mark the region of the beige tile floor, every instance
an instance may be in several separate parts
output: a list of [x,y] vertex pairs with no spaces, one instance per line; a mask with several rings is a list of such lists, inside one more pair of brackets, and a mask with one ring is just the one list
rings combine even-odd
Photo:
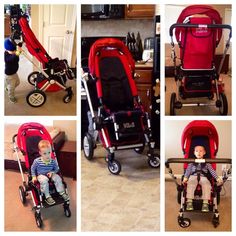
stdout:
[[137,154],[132,150],[116,152],[116,156],[122,165],[122,170],[119,176],[111,175],[104,160],[106,153],[100,145],[95,151],[95,158],[91,161],[86,160],[82,153],[81,158],[81,166],[82,170],[81,183],[82,187],[81,192],[82,201],[81,206],[82,211],[81,218],[82,231],[159,231],[160,227],[159,226],[160,219],[159,212],[159,205],[160,193],[159,188],[160,184],[159,173],[159,169],[153,169],[149,167],[146,160],[146,156]]
[[[179,115],[219,115],[219,109],[214,106],[208,107],[210,106],[203,106],[201,107],[184,107],[181,109],[176,109],[176,114]],[[166,91],[165,94],[165,114],[169,116],[170,108],[170,101],[171,93],[177,91],[177,87],[174,78],[168,76],[165,80]],[[222,78],[225,84],[225,94],[227,98],[228,102],[228,115],[232,115],[231,99],[232,95],[231,94],[231,75],[221,74],[221,78]],[[185,100],[182,101],[185,102],[198,102],[200,101],[204,103],[209,103],[209,99],[205,98],[189,98]]]

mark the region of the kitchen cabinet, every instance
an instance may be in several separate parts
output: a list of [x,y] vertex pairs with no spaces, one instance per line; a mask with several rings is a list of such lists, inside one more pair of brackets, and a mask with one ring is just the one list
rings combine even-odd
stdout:
[[64,145],[63,145],[59,151],[59,155],[57,159],[62,175],[67,177],[71,177],[74,179],[76,179],[76,142],[74,141],[65,141]]
[[5,13],[4,20],[4,37],[9,37],[11,35],[10,20],[10,15],[6,15]]
[[[220,72],[223,73],[227,74],[229,69],[229,54],[226,54],[223,64],[222,68]],[[223,54],[216,54],[214,58],[215,64],[215,66],[218,72],[218,69],[220,65],[220,63],[223,57]]]
[[155,5],[149,4],[127,4],[125,7],[125,18],[128,19],[152,19],[154,17],[155,13]]
[[150,108],[151,104],[152,90],[152,75],[153,67],[152,63],[147,63],[143,65],[137,64],[135,67],[135,73],[137,74],[137,78],[136,76],[135,80],[138,92],[145,110],[146,111],[150,113],[151,112]]

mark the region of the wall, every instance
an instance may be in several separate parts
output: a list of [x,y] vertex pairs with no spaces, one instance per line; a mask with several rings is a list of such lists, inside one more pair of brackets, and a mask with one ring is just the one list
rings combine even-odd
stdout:
[[74,120],[54,120],[53,123],[53,127],[58,128],[60,128],[61,131],[65,131],[66,136],[66,140],[72,141],[76,141],[76,121]]
[[114,20],[108,19],[110,20],[90,21],[82,20],[81,25],[81,37],[102,36],[126,36],[128,32],[134,32],[136,37],[138,31],[139,33],[140,31],[141,38],[143,42],[146,37],[153,37],[154,35],[154,21],[152,20],[123,20],[125,19],[118,20]]
[[[190,121],[166,121],[165,124],[165,159],[170,158],[183,158],[183,155],[181,145],[181,136],[183,131],[185,127]],[[215,121],[209,121],[216,127],[219,137],[219,150],[217,156],[219,158],[232,158],[231,145],[232,145],[231,122],[232,121],[219,121],[213,120]],[[172,163],[171,168],[173,167],[174,173],[177,174],[183,174],[183,165],[181,164],[173,164]],[[218,164],[217,167],[218,173],[221,169],[221,165]]]

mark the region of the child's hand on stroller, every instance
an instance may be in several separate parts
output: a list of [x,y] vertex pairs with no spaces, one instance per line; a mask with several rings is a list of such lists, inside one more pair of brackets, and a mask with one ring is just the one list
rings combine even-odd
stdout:
[[187,183],[188,179],[187,177],[184,177],[182,183],[183,184]]
[[17,49],[15,53],[18,57],[21,53],[22,51],[22,48],[18,46],[17,45]]
[[35,183],[37,182],[37,177],[35,176],[32,177],[32,182]]
[[219,177],[215,180],[217,181],[217,186],[223,185],[223,181],[221,177]]

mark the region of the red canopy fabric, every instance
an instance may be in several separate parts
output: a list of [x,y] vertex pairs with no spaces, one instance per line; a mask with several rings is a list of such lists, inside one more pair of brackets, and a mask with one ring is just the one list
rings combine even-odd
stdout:
[[28,23],[28,21],[26,17],[22,16],[19,20],[19,23],[22,31],[23,37],[23,39],[25,43],[27,48],[31,55],[35,56],[43,65],[43,68],[47,62],[48,64],[48,62],[50,58],[43,46],[40,43],[37,39],[30,27]]
[[[176,23],[183,23],[186,18],[192,15],[198,14],[205,15],[212,19],[213,20],[215,24],[222,24],[222,19],[218,11],[211,7],[212,6],[204,5],[193,5],[186,7],[180,14]],[[181,28],[176,28],[175,32],[176,40],[179,41],[179,37],[181,32]],[[222,34],[222,29],[217,29],[218,35],[218,42],[220,41]]]
[[95,75],[95,65],[96,55],[102,48],[107,47],[117,48],[119,50],[124,54],[126,55],[127,59],[132,70],[133,71],[134,71],[135,65],[135,63],[130,52],[129,51],[127,47],[121,40],[113,38],[103,38],[105,39],[100,39],[95,42],[92,46],[90,50],[89,57],[89,62],[88,62],[90,73],[93,75]]
[[181,145],[183,150],[184,150],[185,142],[188,137],[188,139],[194,136],[200,136],[202,135],[207,136],[211,138],[215,141],[216,147],[216,149],[218,149],[219,141],[219,139],[217,131],[214,125],[210,122],[206,120],[197,120],[189,123],[185,128],[182,134],[181,141]]

